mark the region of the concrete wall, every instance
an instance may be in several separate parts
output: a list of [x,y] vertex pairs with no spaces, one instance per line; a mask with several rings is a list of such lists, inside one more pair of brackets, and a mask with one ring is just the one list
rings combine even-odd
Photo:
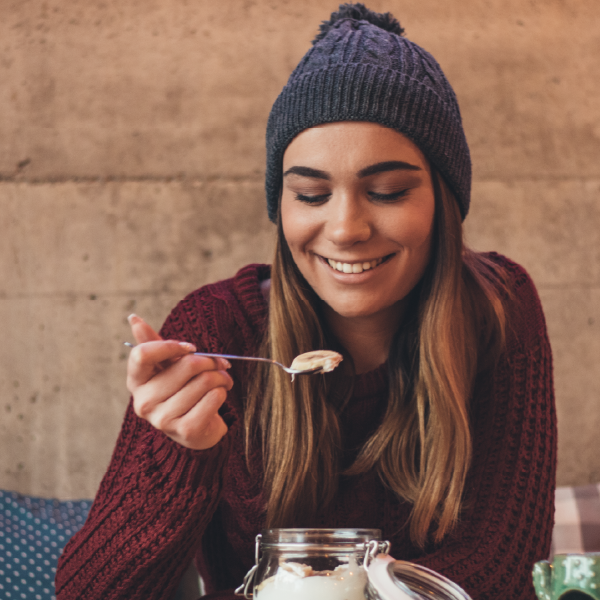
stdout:
[[[46,496],[92,497],[108,462],[126,404],[124,340],[130,339],[125,317],[134,310],[158,327],[176,300],[198,285],[231,275],[246,262],[270,260],[273,231],[265,216],[262,186],[265,124],[270,106],[316,31],[338,2],[327,0],[126,0],[89,3],[83,0],[0,0],[0,333],[0,487]],[[600,233],[600,83],[600,8],[596,0],[388,0],[371,0],[369,7],[392,11],[404,24],[408,37],[430,50],[443,66],[459,97],[475,166],[472,211],[466,222],[468,240],[477,249],[495,249],[524,264],[536,281],[545,309],[553,345],[560,434],[559,483],[600,482],[600,380]]]

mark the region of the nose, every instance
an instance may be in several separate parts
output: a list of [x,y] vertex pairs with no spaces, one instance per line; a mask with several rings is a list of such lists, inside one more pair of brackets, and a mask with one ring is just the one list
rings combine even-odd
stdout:
[[326,225],[326,236],[333,243],[338,246],[350,246],[356,243],[368,241],[372,234],[372,225],[369,211],[356,196],[349,194],[343,194],[336,198],[332,198],[328,204],[329,212]]

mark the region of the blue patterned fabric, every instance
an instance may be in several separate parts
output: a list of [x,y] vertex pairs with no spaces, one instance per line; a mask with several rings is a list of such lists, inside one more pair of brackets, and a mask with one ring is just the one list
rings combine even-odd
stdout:
[[70,537],[81,528],[92,504],[92,500],[62,501],[25,496],[12,492],[0,490],[0,599],[5,600],[55,600],[54,583],[57,561],[59,556]]

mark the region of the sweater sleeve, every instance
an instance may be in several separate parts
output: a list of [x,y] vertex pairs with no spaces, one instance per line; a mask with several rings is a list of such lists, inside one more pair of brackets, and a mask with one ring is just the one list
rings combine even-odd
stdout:
[[[227,401],[222,408],[222,415],[230,430],[214,448],[201,451],[190,450],[174,442],[135,415],[130,402],[109,467],[102,481],[84,527],[70,540],[59,560],[56,578],[56,595],[58,600],[105,600],[164,599],[172,596],[183,573],[192,560],[202,535],[216,508],[222,488],[224,467],[227,460],[231,438],[231,427],[235,425],[235,417]],[[202,326],[202,314],[194,313],[193,322],[183,303],[173,311],[161,331],[162,337],[192,341],[200,347],[215,351],[220,344],[214,335],[214,310],[208,326]]]
[[548,557],[553,523],[556,461],[556,418],[554,400],[551,351],[540,302],[532,282],[521,268],[512,264],[513,270],[518,270],[515,292],[507,312],[509,327],[506,352],[496,370],[493,380],[481,381],[479,399],[475,397],[473,409],[473,440],[474,456],[465,496],[465,509],[456,530],[442,546],[416,561],[443,574],[460,585],[476,600],[532,600],[536,598],[531,575],[534,562]]

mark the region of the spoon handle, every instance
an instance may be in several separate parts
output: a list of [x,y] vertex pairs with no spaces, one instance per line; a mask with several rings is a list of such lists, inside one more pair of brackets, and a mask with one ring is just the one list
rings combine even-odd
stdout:
[[[222,358],[236,360],[240,360],[270,363],[279,367],[291,374],[301,373],[299,371],[293,370],[274,360],[260,357],[251,357],[214,353],[194,352],[195,355],[213,358]],[[124,345],[130,348],[134,348],[136,345],[129,342],[124,342]]]
[[283,365],[271,359],[264,358],[260,357],[249,357],[233,355],[212,353],[195,352],[194,354],[200,356],[238,360],[254,361],[261,362],[265,362],[277,365],[287,370],[287,368]]

